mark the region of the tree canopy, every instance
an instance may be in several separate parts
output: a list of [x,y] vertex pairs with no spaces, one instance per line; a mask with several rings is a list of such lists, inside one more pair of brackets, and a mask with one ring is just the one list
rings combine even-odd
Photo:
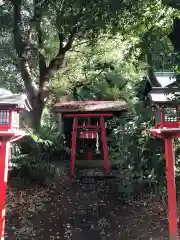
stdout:
[[[121,191],[116,199],[123,194],[138,194],[144,190],[148,192],[154,193],[164,197],[167,193],[165,186],[165,179],[164,142],[160,139],[153,137],[144,130],[154,128],[154,116],[144,100],[153,86],[159,87],[160,85],[155,72],[175,72],[177,81],[180,81],[180,27],[179,0],[100,0],[96,1],[78,0],[0,0],[0,85],[16,93],[21,92],[26,93],[32,106],[32,111],[30,112],[31,126],[26,129],[30,133],[17,144],[13,157],[15,174],[29,181],[44,184],[50,183],[47,189],[54,188],[53,181],[58,182],[62,176],[57,174],[62,170],[65,162],[70,160],[71,147],[67,139],[60,130],[59,126],[55,120],[52,107],[57,99],[66,100],[116,100],[125,99],[129,107],[127,113],[109,120],[105,119],[107,132],[111,134],[108,140],[108,150],[111,163],[117,167],[118,186],[116,190]],[[101,134],[98,128],[98,138],[95,150],[100,150]],[[179,159],[180,147],[178,140],[175,144],[176,155]],[[179,161],[176,161],[176,176],[179,177]],[[72,124],[67,127],[71,139]],[[108,192],[111,187],[104,186]],[[142,203],[144,204],[144,199],[140,198]],[[158,216],[160,207],[158,202]],[[139,205],[138,203],[138,219],[139,217]],[[66,136],[66,129],[63,130]]]
[[[66,88],[70,89],[75,93],[74,97],[86,99],[93,98],[102,99],[100,92],[107,92],[107,98],[119,98],[122,92],[123,86],[127,85],[127,81],[133,82],[136,79],[142,80],[142,74],[147,75],[154,86],[159,86],[154,71],[160,69],[172,69],[173,52],[172,45],[168,37],[174,16],[177,15],[176,10],[165,4],[161,4],[159,0],[113,1],[108,0],[94,1],[79,0],[75,2],[71,0],[66,1],[48,0],[5,0],[0,7],[0,20],[1,38],[0,47],[1,51],[0,60],[1,64],[0,71],[1,82],[7,87],[16,92],[26,92],[32,106],[31,118],[33,127],[38,128],[40,124],[42,113],[45,106],[54,89],[59,93],[65,92],[61,85],[66,84]],[[76,90],[80,93],[81,97],[77,97]],[[142,71],[140,75],[133,75],[138,72]],[[57,85],[62,88],[57,89]],[[111,84],[112,80],[116,82]],[[114,97],[108,95],[114,94]]]

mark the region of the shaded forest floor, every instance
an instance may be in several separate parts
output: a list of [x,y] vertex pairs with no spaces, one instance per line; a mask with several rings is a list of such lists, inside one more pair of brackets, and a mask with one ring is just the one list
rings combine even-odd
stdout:
[[[9,186],[7,196],[7,215],[6,234],[9,236],[4,239],[17,240],[34,239],[38,240],[43,239],[45,240],[62,239],[82,240],[76,237],[69,223],[69,220],[74,213],[75,206],[77,206],[78,198],[80,191],[80,183],[73,181],[67,176],[64,176],[60,181],[53,184],[49,187],[43,187],[28,185],[23,185],[22,181],[17,179],[10,183]],[[108,189],[105,185],[105,183],[101,183],[98,190],[100,192],[99,196],[99,200],[101,212],[97,225],[103,227],[104,235],[97,239],[118,240],[126,240],[145,239],[153,240],[168,239],[168,230],[166,212],[166,203],[158,201],[154,199],[149,200],[149,197],[139,197],[139,199],[127,202],[123,202],[116,194],[109,193]]]

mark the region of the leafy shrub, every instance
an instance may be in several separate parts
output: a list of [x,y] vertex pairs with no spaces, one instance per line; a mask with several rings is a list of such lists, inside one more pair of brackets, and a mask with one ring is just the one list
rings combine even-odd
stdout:
[[34,134],[31,129],[27,129],[29,135],[25,137],[14,146],[15,151],[12,157],[12,167],[11,176],[19,176],[27,180],[43,183],[48,179],[52,179],[55,175],[57,171],[56,170],[56,165],[58,169],[58,162],[63,162],[68,159],[68,153],[69,149],[66,149],[63,136],[57,129],[56,125],[52,124],[52,125],[48,124],[41,127],[38,133]]
[[112,137],[111,135],[112,143],[110,149],[111,154],[110,154],[112,162],[118,162],[118,166],[121,180],[120,190],[128,193],[135,192],[140,192],[145,189],[152,190],[152,188],[159,189],[164,183],[165,178],[165,174],[164,147],[164,142],[160,139],[154,137],[150,134],[148,134],[146,130],[151,129],[154,125],[151,111],[140,104],[134,105],[125,118],[120,118],[114,119],[107,124],[112,128]]

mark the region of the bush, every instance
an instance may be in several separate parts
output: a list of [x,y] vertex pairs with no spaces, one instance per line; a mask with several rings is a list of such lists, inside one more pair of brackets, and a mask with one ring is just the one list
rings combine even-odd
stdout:
[[146,131],[154,126],[154,122],[152,118],[152,114],[151,111],[140,104],[138,104],[133,106],[133,107],[126,117],[122,119],[120,118],[114,119],[107,124],[113,129],[111,139],[112,139],[112,143],[110,147],[111,157],[112,155],[111,161],[117,161],[121,180],[120,190],[129,193],[136,192],[140,192],[145,189],[149,191],[156,189],[156,192],[165,182],[165,172],[164,149],[164,143],[161,139],[155,138],[150,134],[149,135]]
[[40,183],[44,183],[49,179],[53,178],[57,172],[56,165],[58,169],[58,162],[62,163],[66,160],[68,160],[68,153],[69,149],[66,149],[64,142],[64,138],[62,134],[57,129],[56,125],[52,124],[52,125],[48,124],[41,127],[38,133],[34,134],[31,129],[27,129],[29,135],[25,137],[20,141],[14,145],[14,153],[12,157],[12,167],[11,176],[19,176],[27,180]]

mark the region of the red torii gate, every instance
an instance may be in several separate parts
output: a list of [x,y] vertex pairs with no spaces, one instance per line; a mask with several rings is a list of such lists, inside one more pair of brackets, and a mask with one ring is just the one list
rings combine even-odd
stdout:
[[103,153],[104,165],[107,174],[111,173],[110,172],[110,163],[108,151],[107,137],[107,133],[105,123],[106,118],[111,118],[116,114],[120,115],[127,110],[127,103],[124,101],[72,101],[68,102],[62,101],[58,101],[55,105],[55,110],[58,116],[59,122],[64,123],[64,125],[69,118],[73,120],[68,127],[67,131],[72,131],[71,138],[71,145],[70,143],[71,151],[71,176],[74,176],[74,172],[76,156],[77,152],[77,140],[82,139],[86,142],[89,147],[87,151],[87,156],[88,160],[92,160],[92,148],[96,145],[94,140],[98,140],[99,134],[101,137],[102,148],[101,152]]
[[[114,115],[110,114],[95,114],[91,113],[93,114],[65,114],[64,118],[65,117],[70,117],[74,118],[73,128],[72,137],[72,142],[71,161],[71,176],[75,175],[74,174],[75,161],[77,148],[76,144],[77,140],[77,131],[78,129],[82,129],[79,137],[83,139],[96,139],[97,137],[97,130],[100,129],[101,131],[101,136],[103,148],[104,158],[104,166],[107,173],[108,175],[110,172],[110,162],[108,153],[107,138],[105,124],[104,117],[111,117]],[[87,117],[88,119],[88,124],[86,125],[78,125],[78,119],[83,117],[83,118]],[[92,117],[99,117],[100,119],[100,125],[92,125],[90,122]],[[91,160],[92,153],[90,152],[88,152],[88,160]],[[85,131],[82,130],[84,130],[85,128]]]
[[0,227],[0,235],[1,233],[0,240],[4,240],[5,219],[6,209],[6,193],[8,177],[8,171],[10,160],[10,143],[11,143],[20,139],[26,134],[25,132],[19,129],[19,115],[20,111],[25,110],[30,110],[31,108],[28,101],[26,96],[23,94],[13,94],[8,91],[1,89],[0,90],[0,94],[2,94],[0,97],[0,158],[1,156],[0,163],[0,210],[1,214]]

